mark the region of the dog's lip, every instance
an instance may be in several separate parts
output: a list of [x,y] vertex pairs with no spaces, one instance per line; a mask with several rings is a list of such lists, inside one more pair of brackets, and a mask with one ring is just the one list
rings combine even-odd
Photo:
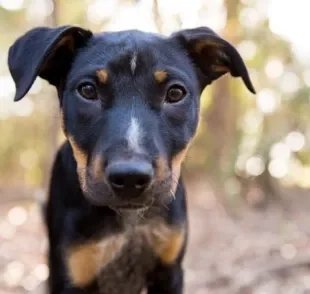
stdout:
[[151,203],[118,203],[120,204],[116,204],[109,207],[113,209],[114,210],[131,211],[144,211],[150,208],[151,204],[150,206]]

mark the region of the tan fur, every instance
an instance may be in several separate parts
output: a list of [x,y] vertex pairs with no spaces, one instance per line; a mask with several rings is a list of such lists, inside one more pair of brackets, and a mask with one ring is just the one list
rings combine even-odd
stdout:
[[93,242],[86,244],[79,245],[72,247],[68,250],[68,257],[67,264],[68,268],[69,276],[73,285],[79,287],[84,287],[91,283],[96,277],[100,270],[106,266],[110,262],[120,253],[123,246],[126,240],[124,235],[116,235],[104,238],[103,241]]
[[178,257],[185,241],[185,231],[184,227],[173,227],[168,225],[162,221],[154,221],[152,223],[132,229],[134,231],[127,231],[122,234],[115,235],[107,237],[100,241],[95,241],[70,247],[67,252],[67,267],[70,279],[73,285],[77,287],[84,287],[88,285],[94,280],[101,270],[116,258],[121,252],[131,235],[138,243],[140,239],[139,236],[144,236],[144,240],[148,241],[143,246],[150,246],[155,254],[160,258],[163,263],[168,264],[172,264]]
[[61,127],[63,131],[65,130],[64,123],[64,115],[62,110],[60,110],[60,119]]
[[103,157],[100,155],[96,155],[98,156],[95,156],[92,162],[92,174],[93,174],[95,178],[99,179],[100,178],[104,178],[103,161]]
[[161,156],[156,159],[156,177],[158,181],[163,181],[167,176],[167,170],[168,172],[166,160],[162,157]]
[[82,189],[85,190],[86,188],[86,173],[87,159],[88,159],[87,155],[77,144],[73,138],[74,137],[68,136],[68,140],[72,148],[74,157],[77,163],[77,171]]
[[166,71],[160,70],[158,70],[154,72],[154,77],[157,83],[162,83],[167,79],[168,73]]
[[183,244],[185,240],[185,231],[183,227],[172,227],[163,222],[155,222],[154,224],[143,227],[143,232],[149,242],[152,249],[155,253],[161,260],[164,264],[170,264],[174,262],[177,258],[182,248]]
[[103,69],[99,70],[96,73],[99,80],[101,82],[105,84],[107,83],[108,79],[108,74],[107,70]]
[[201,52],[205,47],[209,47],[211,50],[211,48],[217,50],[221,48],[222,46],[221,44],[213,40],[201,40],[197,42],[196,42],[193,49],[196,53],[201,53]]
[[181,165],[186,155],[189,146],[188,146],[172,158],[172,164],[173,165],[171,165],[173,181],[172,186],[172,192],[175,193],[176,191],[178,181],[180,176],[181,170]]
[[220,72],[224,73],[229,72],[229,68],[225,66],[221,65],[213,65],[212,68],[215,72]]
[[74,50],[74,40],[72,36],[66,36],[64,37],[60,40],[56,46],[56,48],[58,48],[62,46],[67,46],[70,50],[71,51],[73,52]]

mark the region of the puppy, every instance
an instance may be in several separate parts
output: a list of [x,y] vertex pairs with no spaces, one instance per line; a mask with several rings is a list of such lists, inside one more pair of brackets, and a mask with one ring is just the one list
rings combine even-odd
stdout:
[[49,293],[56,294],[92,293],[111,294],[139,294],[143,288],[150,294],[183,294],[183,275],[182,262],[186,247],[188,231],[185,193],[180,175],[181,165],[189,145],[195,134],[199,117],[200,95],[203,89],[217,79],[227,73],[234,77],[241,77],[248,90],[255,93],[244,62],[234,47],[210,29],[205,27],[179,31],[167,37],[135,30],[117,32],[93,33],[77,26],[64,26],[55,28],[41,27],[31,30],[16,40],[9,50],[8,65],[16,86],[15,101],[19,101],[25,96],[37,77],[45,79],[57,89],[62,127],[67,140],[58,151],[53,167],[45,216],[49,242]]

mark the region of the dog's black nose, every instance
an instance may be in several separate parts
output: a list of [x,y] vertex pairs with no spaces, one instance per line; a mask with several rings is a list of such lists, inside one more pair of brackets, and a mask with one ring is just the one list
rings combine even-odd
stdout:
[[107,166],[106,171],[106,175],[110,185],[116,192],[124,192],[127,190],[133,192],[137,196],[149,186],[152,180],[154,173],[153,168],[151,164],[145,161],[137,160],[131,160],[129,161],[119,161],[111,164]]

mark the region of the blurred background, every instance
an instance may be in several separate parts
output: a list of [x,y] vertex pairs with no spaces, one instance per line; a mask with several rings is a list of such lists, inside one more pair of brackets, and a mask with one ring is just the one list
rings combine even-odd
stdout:
[[45,255],[47,247],[45,232],[40,213],[40,203],[45,200],[51,165],[57,148],[64,139],[59,127],[59,113],[55,90],[42,80],[38,78],[27,96],[21,102],[13,103],[14,85],[7,68],[7,55],[9,47],[17,37],[34,27],[43,25],[54,26],[66,24],[77,24],[95,31],[137,29],[168,34],[179,29],[200,26],[209,26],[236,46],[248,66],[250,74],[257,91],[257,96],[249,94],[239,79],[231,79],[228,75],[217,81],[203,92],[200,126],[197,135],[184,164],[184,173],[188,194],[190,221],[190,242],[185,264],[186,293],[199,294],[207,293],[216,294],[238,293],[247,294],[310,293],[310,120],[310,42],[306,29],[310,24],[310,0],[302,0],[118,0],[0,0],[0,294],[23,293],[44,293],[44,287],[48,274]]

